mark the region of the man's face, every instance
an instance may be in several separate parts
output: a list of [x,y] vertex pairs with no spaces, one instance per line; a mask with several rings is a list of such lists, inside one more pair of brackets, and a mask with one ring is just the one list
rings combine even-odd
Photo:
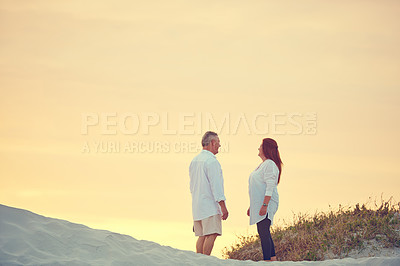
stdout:
[[213,154],[217,154],[218,152],[219,147],[221,146],[220,143],[219,137],[217,137],[211,141],[211,151]]

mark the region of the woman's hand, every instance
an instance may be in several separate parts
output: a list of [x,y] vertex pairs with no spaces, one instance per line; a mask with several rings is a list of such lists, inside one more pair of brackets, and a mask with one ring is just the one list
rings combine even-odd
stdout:
[[250,206],[247,211],[247,216],[250,216]]
[[263,205],[260,209],[259,214],[260,216],[264,216],[267,212],[267,206],[265,206]]

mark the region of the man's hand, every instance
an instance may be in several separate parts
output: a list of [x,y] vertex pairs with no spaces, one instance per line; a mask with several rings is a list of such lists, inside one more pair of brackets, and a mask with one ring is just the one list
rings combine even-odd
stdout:
[[221,209],[222,213],[222,220],[226,220],[227,219],[229,214],[227,208],[226,210],[226,206],[225,208]]
[[267,212],[267,206],[263,206],[260,208],[259,215],[261,216],[265,215]]
[[222,214],[222,220],[226,220],[227,219],[229,214],[225,204],[225,201],[220,201],[219,204],[221,208]]

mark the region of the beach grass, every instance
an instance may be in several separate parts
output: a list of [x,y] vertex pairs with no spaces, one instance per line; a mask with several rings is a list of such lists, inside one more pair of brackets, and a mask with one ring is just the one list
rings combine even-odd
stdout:
[[[396,202],[391,198],[388,200],[381,200],[380,205],[375,201],[369,203],[347,207],[340,206],[335,210],[331,210],[327,212],[318,212],[313,215],[304,215],[302,214],[294,215],[292,223],[279,227],[272,226],[271,230],[272,238],[274,242],[278,261],[319,261],[327,259],[345,258],[349,256],[353,253],[360,253],[364,250],[372,246],[376,249],[395,248],[400,248],[400,202]],[[237,242],[230,247],[226,247],[223,251],[223,255],[225,259],[248,260],[259,261],[263,259],[260,241],[258,235],[253,235],[243,236],[238,237]]]

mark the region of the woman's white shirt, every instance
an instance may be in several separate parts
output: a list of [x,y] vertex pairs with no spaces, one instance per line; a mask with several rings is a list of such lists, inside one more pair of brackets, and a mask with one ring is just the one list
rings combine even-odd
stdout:
[[274,216],[278,208],[279,202],[279,196],[277,188],[279,172],[279,170],[275,163],[271,160],[267,159],[256,169],[250,174],[249,181],[250,210],[250,226],[261,221],[261,220],[265,219],[266,215],[260,216],[259,212],[263,204],[265,196],[271,196],[267,209],[268,218],[271,220],[271,225],[272,225]]

